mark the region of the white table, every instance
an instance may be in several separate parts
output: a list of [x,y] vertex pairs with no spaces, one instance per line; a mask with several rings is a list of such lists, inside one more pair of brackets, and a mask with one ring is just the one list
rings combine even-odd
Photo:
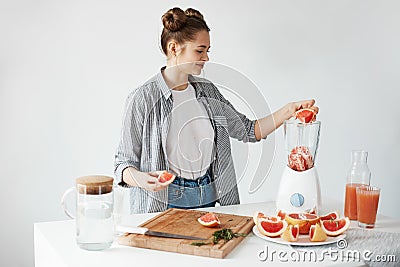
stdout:
[[[96,252],[83,250],[77,247],[75,240],[75,223],[73,219],[66,221],[35,223],[34,228],[35,262],[35,267],[47,267],[80,266],[88,267],[92,266],[101,267],[111,267],[148,266],[172,266],[176,267],[183,266],[188,267],[203,266],[250,266],[259,265],[265,266],[272,263],[273,266],[283,264],[276,256],[274,260],[260,261],[258,254],[267,247],[270,252],[274,250],[278,252],[283,251],[289,252],[293,250],[290,246],[282,245],[273,243],[263,240],[251,233],[224,259],[218,259],[159,251],[118,245],[115,241],[110,249]],[[250,216],[257,210],[262,211],[268,214],[275,214],[275,202],[265,202],[212,208],[205,209],[219,212]],[[383,231],[400,233],[400,221],[389,218],[385,216],[379,215],[377,221],[376,227],[373,231]],[[154,214],[141,214],[128,216],[124,219],[124,223],[135,226],[156,215]],[[346,264],[333,262],[326,258],[323,263],[324,266],[330,265],[341,266],[363,266],[363,264],[357,263]],[[323,210],[341,210],[342,204],[331,202],[324,205]],[[310,266],[311,264],[307,262],[297,263],[294,266]],[[351,227],[357,227],[356,222],[352,222]],[[295,264],[289,260],[290,266]]]

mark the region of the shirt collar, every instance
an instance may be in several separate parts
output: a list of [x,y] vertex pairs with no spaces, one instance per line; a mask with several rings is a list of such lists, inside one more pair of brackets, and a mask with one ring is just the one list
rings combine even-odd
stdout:
[[[172,94],[171,90],[167,85],[162,74],[162,71],[165,70],[166,66],[163,66],[160,70],[156,77],[157,82],[160,87],[159,87],[161,92],[165,98],[165,99],[169,99],[170,98]],[[194,88],[196,93],[197,98],[201,97],[205,97],[205,93],[200,85],[201,82],[197,81],[193,75],[188,75],[188,79],[190,83]]]
[[171,90],[167,85],[163,77],[162,72],[166,67],[165,66],[161,68],[159,72],[156,76],[156,79],[159,86],[161,92],[165,98],[166,99],[167,99],[172,95]]

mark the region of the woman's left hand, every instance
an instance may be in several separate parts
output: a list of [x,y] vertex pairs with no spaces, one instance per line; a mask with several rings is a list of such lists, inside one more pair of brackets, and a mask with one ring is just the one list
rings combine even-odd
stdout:
[[309,100],[305,100],[289,103],[287,106],[288,109],[287,118],[284,119],[288,119],[294,116],[296,111],[300,110],[301,109],[308,108],[313,109],[317,114],[319,110],[319,108],[318,107],[313,104],[315,104],[315,100],[313,99]]

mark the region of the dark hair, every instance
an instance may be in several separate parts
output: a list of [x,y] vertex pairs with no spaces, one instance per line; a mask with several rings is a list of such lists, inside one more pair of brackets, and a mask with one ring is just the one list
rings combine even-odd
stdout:
[[162,20],[164,27],[161,36],[161,47],[166,56],[168,55],[167,46],[168,42],[172,39],[176,41],[178,44],[182,44],[187,41],[191,41],[194,40],[194,36],[200,31],[205,31],[209,32],[210,30],[205,21],[202,14],[198,11],[189,7],[185,12],[180,8],[176,7],[169,10],[162,16]]

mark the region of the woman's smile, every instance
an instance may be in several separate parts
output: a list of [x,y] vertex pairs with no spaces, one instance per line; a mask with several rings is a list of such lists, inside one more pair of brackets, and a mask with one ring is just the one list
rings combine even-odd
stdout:
[[205,63],[203,62],[201,63],[196,63],[195,65],[201,68],[201,69],[204,68]]

